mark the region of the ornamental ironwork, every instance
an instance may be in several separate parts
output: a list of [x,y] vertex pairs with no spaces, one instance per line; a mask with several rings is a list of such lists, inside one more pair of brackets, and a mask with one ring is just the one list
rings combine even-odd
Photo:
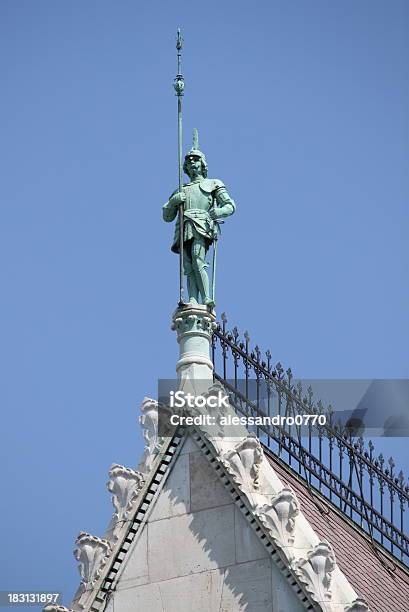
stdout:
[[372,440],[367,442],[346,426],[336,420],[336,414],[330,405],[325,407],[322,401],[315,399],[312,388],[304,389],[301,381],[295,381],[290,367],[285,371],[280,363],[273,365],[272,356],[269,350],[262,352],[257,345],[252,348],[250,337],[247,331],[241,336],[236,327],[231,330],[227,330],[227,319],[224,312],[212,335],[212,357],[215,379],[221,382],[230,394],[230,401],[237,413],[248,417],[282,415],[325,415],[326,419],[310,420],[306,428],[291,424],[255,426],[255,432],[263,443],[302,478],[308,487],[317,491],[335,505],[370,536],[374,544],[379,544],[396,558],[407,564],[409,559],[409,540],[407,536],[407,511],[409,504],[409,487],[402,471],[397,473],[394,460],[377,454]]

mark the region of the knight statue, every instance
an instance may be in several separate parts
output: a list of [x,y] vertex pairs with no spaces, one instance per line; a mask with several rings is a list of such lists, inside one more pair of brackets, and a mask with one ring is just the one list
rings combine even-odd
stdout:
[[[193,146],[185,156],[183,170],[190,180],[182,186],[182,190],[176,190],[163,207],[163,220],[171,223],[176,217],[183,202],[183,265],[184,273],[187,278],[187,286],[190,303],[196,304],[200,302],[210,307],[214,307],[214,295],[211,295],[209,279],[207,269],[206,254],[211,244],[215,246],[220,230],[220,225],[224,219],[235,212],[235,203],[229,195],[223,182],[218,179],[207,178],[207,162],[204,154],[199,148],[197,129],[194,130]],[[180,233],[179,226],[180,220],[178,215],[171,250],[175,253],[180,253]]]

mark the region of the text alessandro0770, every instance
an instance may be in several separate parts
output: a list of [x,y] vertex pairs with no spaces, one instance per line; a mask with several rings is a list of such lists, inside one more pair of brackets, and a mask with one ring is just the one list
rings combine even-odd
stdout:
[[169,398],[169,407],[172,408],[220,409],[220,413],[217,418],[215,414],[204,414],[188,415],[175,413],[170,418],[171,425],[214,425],[217,421],[220,425],[235,426],[239,425],[250,426],[279,426],[292,425],[305,426],[318,424],[322,426],[326,424],[326,415],[308,414],[264,416],[259,415],[255,416],[240,416],[229,414],[223,414],[223,409],[229,408],[229,400],[228,396],[220,391],[215,395],[197,395],[179,390],[178,392],[170,391]]

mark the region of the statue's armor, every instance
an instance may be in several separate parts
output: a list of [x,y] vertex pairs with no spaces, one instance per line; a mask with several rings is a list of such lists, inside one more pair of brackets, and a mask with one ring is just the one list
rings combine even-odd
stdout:
[[[200,295],[203,304],[214,305],[214,298],[210,294],[209,278],[206,269],[208,265],[206,258],[207,250],[219,232],[219,220],[229,216],[235,211],[235,203],[230,197],[223,183],[217,179],[209,179],[202,175],[195,180],[185,184],[182,189],[186,197],[183,206],[184,213],[183,244],[183,269],[187,279],[187,285],[190,303],[198,303]],[[170,222],[177,218],[174,237],[171,250],[176,253],[180,253],[179,216],[180,197],[176,190],[163,207],[163,217],[165,221]],[[204,156],[199,150],[193,149],[187,155],[194,155],[202,158],[202,169],[207,175],[207,168]],[[212,216],[217,219],[213,221]]]
[[[231,215],[235,210],[235,203],[230,197],[223,183],[217,179],[209,179],[201,177],[197,180],[183,185],[183,191],[186,195],[186,200],[184,204],[184,243],[195,238],[197,235],[202,236],[205,240],[206,251],[212,241],[219,231],[217,222],[211,219],[209,212],[212,207],[223,207],[223,217]],[[163,214],[164,220],[169,222],[174,220],[178,212],[178,206],[171,202],[172,195],[169,201],[163,206]],[[179,217],[175,226],[175,232],[173,242],[171,249],[174,253],[179,253]]]

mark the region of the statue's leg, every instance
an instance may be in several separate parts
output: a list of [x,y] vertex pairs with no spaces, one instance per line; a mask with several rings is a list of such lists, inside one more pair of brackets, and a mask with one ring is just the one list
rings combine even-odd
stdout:
[[208,264],[205,259],[206,254],[205,239],[201,236],[195,236],[193,240],[191,256],[192,262],[192,266],[196,276],[196,283],[199,289],[202,299],[203,304],[213,304],[210,295],[209,278],[206,269]]
[[187,278],[187,286],[189,297],[189,303],[198,303],[199,292],[196,280],[196,276],[192,266],[191,249],[191,244],[189,241],[185,247],[184,245],[184,272]]

